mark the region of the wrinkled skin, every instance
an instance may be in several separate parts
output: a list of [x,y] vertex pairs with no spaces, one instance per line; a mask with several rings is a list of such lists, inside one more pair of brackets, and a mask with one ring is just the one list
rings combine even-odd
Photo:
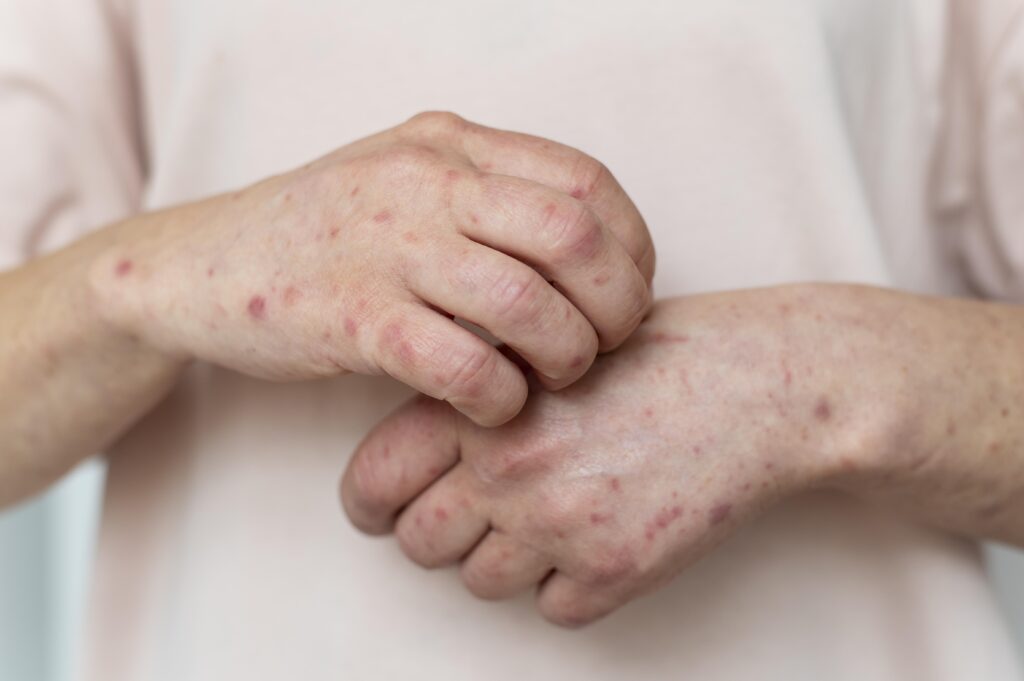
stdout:
[[422,566],[436,567],[459,562],[466,587],[482,598],[505,598],[540,584],[539,609],[550,621],[569,626],[588,623],[664,582],[723,539],[737,525],[787,495],[841,478],[850,472],[854,455],[885,438],[890,410],[884,401],[853,401],[852,394],[899,395],[900,371],[887,372],[863,385],[831,368],[862,360],[874,363],[900,361],[884,344],[884,331],[842,319],[812,293],[793,287],[685,298],[659,303],[652,315],[616,353],[601,357],[584,379],[558,393],[536,391],[518,418],[498,429],[479,428],[441,402],[416,398],[379,425],[358,448],[341,483],[345,508],[356,526],[373,535],[393,530],[407,555]]
[[112,250],[95,265],[92,281],[102,302],[102,314],[149,345],[182,358],[204,360],[263,378],[289,380],[354,372],[391,375],[426,394],[446,400],[481,424],[500,424],[516,414],[526,398],[527,386],[521,372],[497,350],[451,320],[455,316],[475,323],[511,347],[531,365],[546,387],[557,390],[583,375],[599,351],[614,349],[632,332],[650,306],[654,253],[647,229],[636,208],[604,166],[581,152],[543,139],[482,127],[450,114],[428,112],[397,127],[342,148],[302,168],[267,180],[240,191],[145,218],[131,229],[140,237]]

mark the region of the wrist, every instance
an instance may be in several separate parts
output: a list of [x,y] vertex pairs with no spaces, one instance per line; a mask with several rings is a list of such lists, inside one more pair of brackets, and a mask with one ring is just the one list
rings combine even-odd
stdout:
[[130,218],[102,230],[80,244],[82,268],[79,290],[82,312],[102,324],[108,333],[146,353],[170,363],[184,365],[195,359],[187,347],[161,341],[158,309],[151,275],[153,264],[165,261],[160,252],[168,242],[161,214],[149,214]]

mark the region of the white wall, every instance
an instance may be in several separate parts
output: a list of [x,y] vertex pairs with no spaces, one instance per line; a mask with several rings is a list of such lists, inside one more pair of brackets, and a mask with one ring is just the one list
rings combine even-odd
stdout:
[[[98,516],[102,468],[98,462],[90,462],[80,468],[48,494],[0,515],[0,679],[14,681],[77,681],[74,674],[80,639],[78,632],[84,608],[91,553]],[[999,596],[1021,648],[1024,652],[1024,552],[1000,546],[990,546],[987,552]]]

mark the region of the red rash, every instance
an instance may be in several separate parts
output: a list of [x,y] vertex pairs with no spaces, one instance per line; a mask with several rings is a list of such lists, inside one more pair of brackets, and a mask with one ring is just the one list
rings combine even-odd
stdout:
[[301,298],[301,293],[295,286],[287,286],[282,295],[284,301],[286,305],[292,305]]
[[378,213],[373,216],[373,221],[378,224],[383,224],[391,221],[393,216],[389,211],[385,210]]
[[664,530],[683,514],[683,508],[677,504],[671,507],[664,507],[645,527],[645,538],[649,541],[653,540],[659,530]]
[[249,315],[255,319],[261,320],[265,318],[266,308],[266,301],[264,297],[258,295],[253,297],[248,301],[247,310]]
[[214,268],[210,267],[212,268],[208,268],[206,274],[208,278],[212,278],[213,277],[215,272]]
[[828,421],[831,416],[831,408],[826,398],[825,397],[821,397],[815,407],[814,412],[814,416],[820,421]]
[[714,526],[724,522],[730,515],[732,509],[732,505],[727,503],[723,503],[712,508],[709,513],[709,525]]
[[573,189],[570,195],[574,198],[578,200],[584,198],[586,193],[583,188],[576,187],[578,188]]
[[447,512],[443,507],[437,507],[434,512],[435,517],[438,521],[443,522],[448,520],[449,516]]
[[593,280],[594,285],[598,286],[602,286],[607,283],[610,279],[610,275],[606,273],[601,274],[596,276]]
[[663,344],[686,343],[690,340],[688,335],[669,334],[664,332],[656,332],[649,336],[649,340],[654,343]]
[[332,239],[336,238],[340,231],[340,229],[336,227],[329,230],[329,237]]
[[592,525],[597,525],[602,524],[608,520],[609,520],[610,516],[597,513],[590,513],[590,521]]
[[131,260],[123,259],[116,264],[114,271],[115,275],[120,278],[129,274],[133,268],[133,264]]
[[350,317],[346,317],[344,321],[344,325],[345,333],[350,337],[355,335],[358,329],[357,323]]
[[360,190],[360,186],[355,186],[350,193],[350,197],[354,197],[358,194]]
[[621,492],[621,483],[617,477],[613,477],[609,482],[611,489],[616,492]]

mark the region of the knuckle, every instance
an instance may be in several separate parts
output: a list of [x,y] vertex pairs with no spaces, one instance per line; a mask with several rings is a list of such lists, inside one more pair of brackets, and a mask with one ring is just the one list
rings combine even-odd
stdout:
[[410,523],[400,522],[396,528],[395,536],[400,548],[407,558],[417,565],[426,569],[433,569],[443,566],[444,562],[433,548],[432,542],[429,537],[423,535],[423,530]]
[[568,629],[576,629],[589,624],[592,620],[580,605],[566,602],[551,603],[547,602],[542,602],[540,609],[542,616],[549,622],[557,626]]
[[353,495],[348,501],[361,510],[372,513],[379,513],[386,512],[393,508],[398,501],[394,492],[395,486],[391,483],[388,473],[377,458],[372,456],[359,456],[352,462],[352,485]]
[[568,261],[586,260],[594,256],[598,251],[602,243],[603,235],[602,227],[597,219],[583,203],[576,201],[559,206],[550,203],[544,210],[542,232],[547,235],[551,257],[556,265]]
[[467,590],[476,597],[485,600],[497,600],[500,596],[500,581],[504,576],[500,564],[489,560],[478,560],[465,563],[460,572],[461,579]]
[[620,551],[608,551],[591,556],[583,566],[579,579],[589,585],[598,587],[630,581],[636,578],[641,572],[640,566],[634,557],[626,550]]
[[[490,452],[490,455],[473,459],[471,464],[477,477],[485,484],[500,484],[506,482],[524,480],[545,470],[551,466],[558,455],[547,449],[520,442],[515,447],[502,447]],[[548,525],[559,526],[557,522],[550,522],[555,512],[543,514]]]
[[492,282],[490,298],[498,314],[511,322],[519,324],[536,320],[543,313],[544,299],[541,285],[543,281],[539,275],[526,268],[511,268]]
[[415,133],[430,136],[452,134],[461,131],[468,123],[464,118],[452,112],[446,111],[423,111],[410,118],[403,126]]
[[602,163],[589,155],[581,154],[574,167],[571,176],[574,187],[573,196],[577,198],[584,199],[592,195],[601,185],[611,181],[612,176],[610,170]]
[[[446,398],[455,395],[463,395],[474,396],[478,395],[488,380],[493,374],[496,368],[496,351],[489,348],[468,348],[451,356],[447,357],[436,378],[440,391]],[[446,349],[446,353],[451,352]]]

